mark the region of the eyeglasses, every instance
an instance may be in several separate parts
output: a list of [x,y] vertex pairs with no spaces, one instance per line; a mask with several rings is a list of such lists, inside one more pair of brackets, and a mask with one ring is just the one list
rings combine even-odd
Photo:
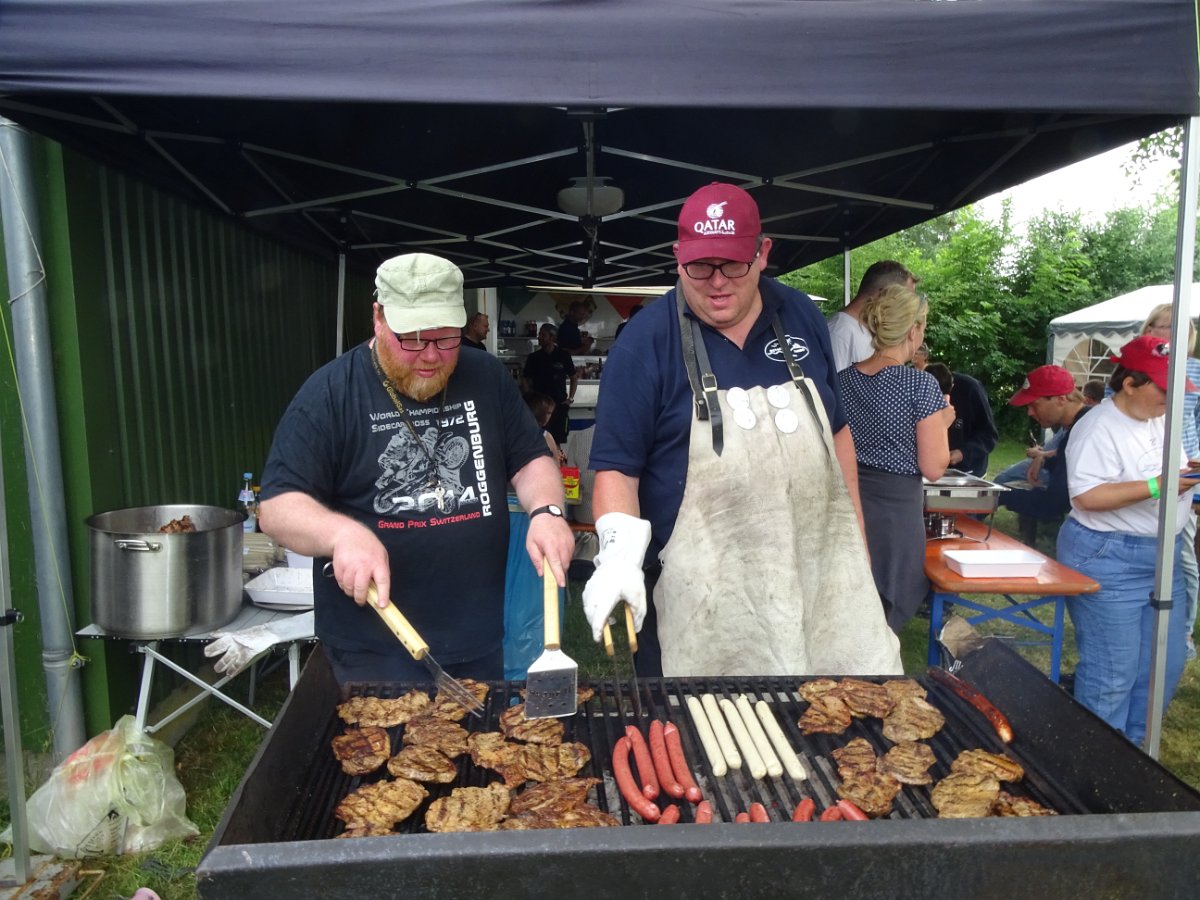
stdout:
[[754,259],[748,262],[736,261],[729,261],[719,264],[715,264],[704,262],[688,262],[681,267],[690,278],[697,280],[709,280],[716,271],[720,271],[723,276],[728,279],[737,279],[747,275],[759,254],[756,252]]
[[438,350],[449,350],[460,346],[462,339],[461,335],[457,335],[434,339],[411,338],[403,337],[393,332],[402,350],[412,352],[423,352],[430,344],[434,344]]

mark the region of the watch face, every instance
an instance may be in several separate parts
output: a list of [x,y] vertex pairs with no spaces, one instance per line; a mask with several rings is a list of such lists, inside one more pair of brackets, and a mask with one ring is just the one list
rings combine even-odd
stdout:
[[548,506],[548,510],[552,515],[559,516],[563,516],[563,510],[558,506],[552,504]]

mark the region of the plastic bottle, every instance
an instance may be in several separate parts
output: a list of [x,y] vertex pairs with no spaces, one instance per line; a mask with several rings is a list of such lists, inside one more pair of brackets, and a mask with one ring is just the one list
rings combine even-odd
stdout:
[[238,496],[239,506],[248,515],[243,526],[246,533],[256,532],[257,520],[257,505],[254,491],[252,485],[252,473],[248,472],[244,473],[244,485]]

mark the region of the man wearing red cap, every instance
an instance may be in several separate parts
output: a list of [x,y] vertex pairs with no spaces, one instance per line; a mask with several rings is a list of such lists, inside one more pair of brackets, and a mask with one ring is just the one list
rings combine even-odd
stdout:
[[[1023,385],[1008,402],[1013,406],[1026,406],[1028,415],[1042,427],[1059,430],[1053,455],[1043,455],[1036,460],[1046,477],[1046,487],[1026,490],[1011,490],[1000,495],[1000,504],[1021,515],[1044,521],[1056,520],[1070,509],[1064,458],[1071,428],[1091,408],[1084,404],[1082,393],[1076,387],[1073,376],[1064,368],[1054,365],[1044,365],[1031,371]],[[1034,481],[1037,473],[1031,465],[1029,480]]]
[[[636,667],[645,675],[856,673],[900,673],[897,639],[888,627],[875,589],[860,526],[854,446],[839,398],[827,327],[812,299],[763,276],[772,240],[761,233],[759,209],[746,190],[717,182],[697,191],[684,203],[678,221],[677,286],[631,321],[612,350],[603,373],[590,466],[597,471],[593,500],[600,546],[583,604],[596,639],[616,603],[628,601],[642,634]],[[647,611],[647,590],[655,601]]]

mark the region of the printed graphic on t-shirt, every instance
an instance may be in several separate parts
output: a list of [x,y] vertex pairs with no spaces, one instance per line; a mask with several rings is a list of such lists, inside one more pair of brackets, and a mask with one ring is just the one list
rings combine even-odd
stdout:
[[[785,336],[792,353],[793,358],[798,364],[808,357],[810,350],[806,342],[803,338],[796,337],[789,334]],[[775,362],[784,362],[783,355],[778,337],[770,341],[764,349],[766,357]]]
[[373,429],[393,432],[378,460],[380,473],[375,482],[377,492],[373,502],[376,513],[384,516],[405,513],[430,513],[435,516],[454,516],[455,520],[493,515],[485,463],[484,446],[475,401],[449,405],[445,410],[431,408],[410,410],[412,429],[399,414],[385,425],[374,423]]

